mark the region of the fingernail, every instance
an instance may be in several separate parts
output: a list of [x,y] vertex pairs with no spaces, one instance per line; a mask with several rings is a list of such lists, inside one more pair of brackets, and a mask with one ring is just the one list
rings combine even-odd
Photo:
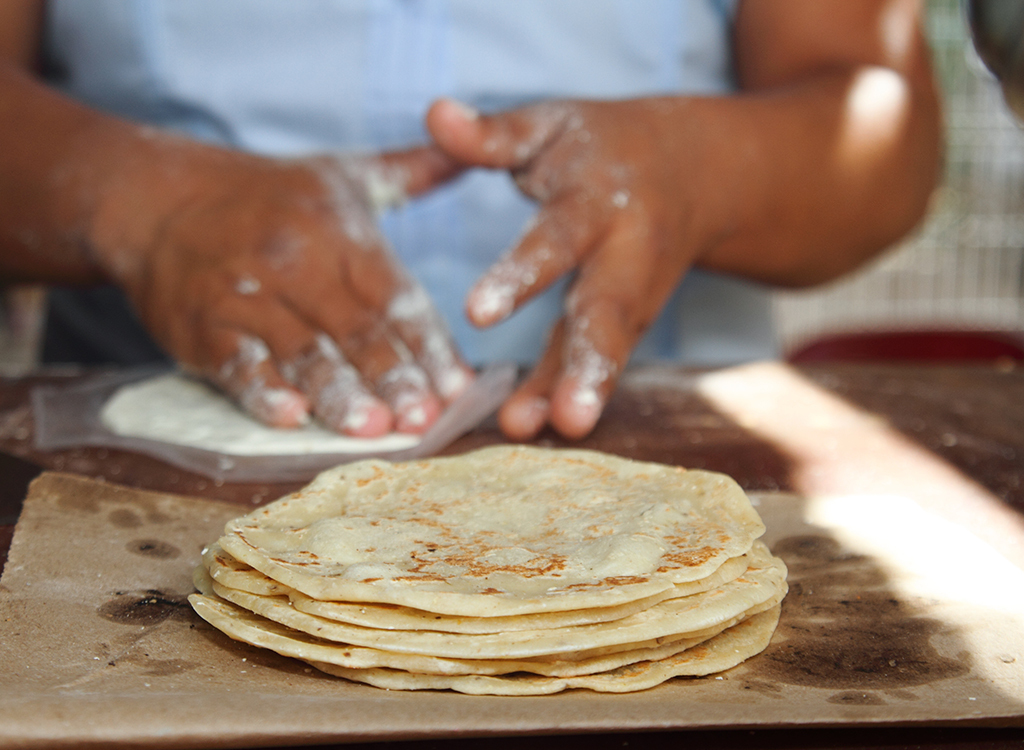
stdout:
[[398,432],[418,434],[425,432],[440,415],[441,408],[436,399],[428,398],[415,403],[403,405],[397,412],[395,428]]
[[240,398],[241,405],[247,412],[266,424],[279,427],[290,428],[302,426],[309,423],[310,417],[307,399],[285,388],[269,388],[257,386],[247,389]]
[[342,433],[356,437],[379,437],[391,431],[392,421],[389,410],[384,403],[373,397],[366,397],[350,404],[341,421]]
[[514,289],[511,284],[485,280],[471,291],[469,300],[467,305],[472,321],[478,325],[491,325],[507,318],[514,311]]
[[479,111],[471,106],[461,101],[453,99],[448,99],[447,101],[453,109],[454,109],[465,119],[469,121],[475,121],[479,119],[480,115]]
[[520,403],[515,406],[515,418],[524,431],[533,434],[540,431],[548,417],[550,409],[550,405],[547,399],[540,397],[536,397]]
[[585,435],[591,431],[599,419],[605,403],[596,389],[586,386],[582,386],[577,388],[570,393],[570,399],[572,410],[571,418],[575,425],[575,432],[580,435]]

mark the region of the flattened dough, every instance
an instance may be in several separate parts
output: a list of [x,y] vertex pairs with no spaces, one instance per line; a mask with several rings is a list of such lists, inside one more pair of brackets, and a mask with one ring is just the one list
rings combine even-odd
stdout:
[[385,453],[411,448],[419,442],[420,436],[395,433],[379,438],[355,438],[339,435],[315,424],[298,429],[276,429],[265,426],[245,414],[229,400],[204,383],[173,372],[123,387],[106,403],[101,413],[101,422],[115,434],[240,456],[281,456],[315,454]]

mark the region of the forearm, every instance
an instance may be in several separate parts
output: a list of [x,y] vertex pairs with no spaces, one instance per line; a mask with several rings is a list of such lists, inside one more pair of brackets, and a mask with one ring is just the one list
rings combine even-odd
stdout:
[[[153,161],[155,151],[143,128],[89,109],[66,98],[10,65],[0,65],[0,143],[6,144],[0,151],[0,280],[84,284],[111,280],[111,249],[122,238],[103,226],[103,220],[117,204],[129,204],[115,210],[123,216],[130,216],[133,191],[128,183],[144,179],[145,165]],[[133,224],[139,227],[150,218],[144,211],[135,216]]]
[[711,242],[698,262],[704,266],[779,284],[802,285],[828,280],[856,267],[910,230],[922,217],[939,175],[941,152],[941,120],[928,47],[922,31],[923,4],[917,0],[741,0],[734,30],[735,62],[740,91],[736,98],[705,103],[706,124],[720,133],[709,146],[726,171],[722,180],[733,192],[720,198],[727,215],[721,234]]
[[915,86],[890,68],[854,67],[820,73],[780,89],[694,103],[694,132],[706,134],[708,167],[720,171],[716,200],[718,234],[711,237],[696,260],[699,266],[774,284],[798,286],[830,280],[860,265],[908,232],[922,218],[938,177],[940,161],[940,118],[934,92],[922,85]]

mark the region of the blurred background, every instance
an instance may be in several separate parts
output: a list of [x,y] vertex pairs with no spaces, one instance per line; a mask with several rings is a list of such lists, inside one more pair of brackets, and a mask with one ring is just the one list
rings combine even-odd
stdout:
[[791,355],[821,338],[847,333],[925,329],[930,331],[999,332],[1024,343],[1024,131],[1007,106],[996,78],[981,63],[972,42],[961,0],[927,0],[927,31],[931,42],[936,73],[943,93],[946,131],[945,183],[935,196],[929,217],[915,234],[863,270],[832,285],[811,290],[776,294],[775,317],[783,352]]
[[[832,285],[808,291],[776,293],[774,311],[782,353],[804,361],[816,342],[848,334],[917,330],[976,333],[996,332],[1024,347],[1024,130],[1011,115],[995,77],[984,67],[973,47],[961,0],[927,0],[927,27],[945,106],[947,148],[944,185],[936,194],[930,215],[915,234],[863,270]],[[42,325],[43,290],[22,287],[4,290],[0,307],[0,374],[21,374],[35,368]]]

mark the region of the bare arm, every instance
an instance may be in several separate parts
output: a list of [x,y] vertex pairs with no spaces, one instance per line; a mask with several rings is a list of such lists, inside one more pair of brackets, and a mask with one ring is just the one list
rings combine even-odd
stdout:
[[39,44],[41,35],[44,7],[44,0],[8,0],[0,6],[0,60],[26,70],[32,70],[36,68],[40,52]]
[[40,20],[40,4],[22,1],[0,3],[3,51],[0,60],[0,279],[72,284],[111,282],[123,288],[149,331],[179,363],[216,383],[259,419],[277,426],[297,426],[312,413],[337,431],[372,437],[393,429],[422,433],[471,379],[429,298],[396,260],[377,230],[369,195],[370,180],[385,180],[413,195],[455,174],[452,162],[430,147],[357,159],[274,160],[204,145],[115,118],[69,100],[32,77]]
[[710,251],[700,265],[779,284],[804,285],[831,279],[860,265],[911,229],[921,219],[940,172],[941,111],[933,81],[928,48],[921,32],[921,4],[915,0],[856,2],[822,2],[818,0],[746,0],[740,8],[735,31],[737,68],[742,91],[728,135],[737,148],[724,147],[717,159],[734,170],[734,232]]
[[101,280],[102,273],[83,248],[84,214],[68,206],[60,198],[63,189],[52,182],[59,176],[58,165],[66,163],[64,153],[68,143],[89,118],[83,110],[52,95],[34,79],[39,59],[44,5],[43,0],[11,0],[0,5],[0,142],[4,147],[0,149],[0,281],[87,282]]
[[777,284],[804,285],[831,279],[859,265],[910,229],[922,216],[938,177],[940,117],[927,51],[920,29],[921,4],[916,0],[748,0],[739,7],[735,30],[735,52],[741,90],[734,96],[708,97],[673,96],[613,102],[553,102],[482,117],[450,102],[436,103],[427,120],[437,144],[466,164],[511,170],[523,192],[539,201],[539,216],[521,240],[485,274],[468,296],[467,314],[479,326],[498,322],[564,274],[576,274],[542,360],[500,412],[501,427],[511,436],[528,439],[547,422],[569,437],[583,436],[594,426],[633,348],[690,267],[701,267]]

